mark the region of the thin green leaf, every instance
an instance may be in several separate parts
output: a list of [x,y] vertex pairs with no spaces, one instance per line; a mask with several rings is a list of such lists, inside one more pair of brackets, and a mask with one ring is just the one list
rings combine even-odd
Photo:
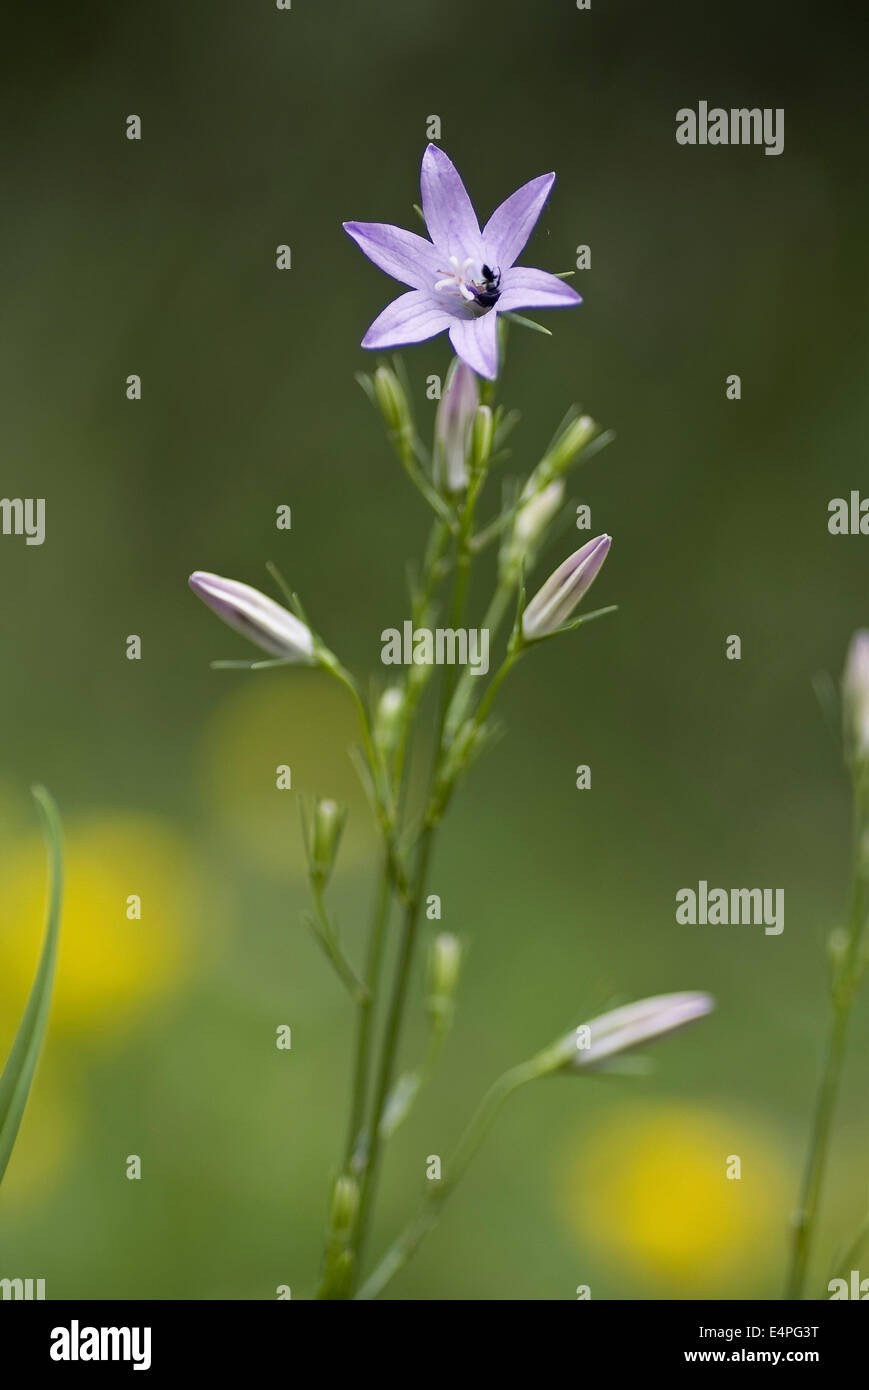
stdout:
[[379,1134],[382,1141],[388,1141],[407,1117],[420,1090],[423,1078],[419,1071],[401,1075],[386,1100],[380,1124]]
[[371,377],[365,373],[358,372],[354,374],[355,379],[364,391],[372,406],[377,408],[377,402]]
[[504,410],[499,406],[495,418],[495,428],[493,436],[493,451],[500,450],[521,418],[520,412],[516,410]]
[[570,622],[562,625],[554,632],[547,635],[551,637],[563,633],[572,631],[579,627],[611,613],[618,611],[618,605],[609,605],[583,615]]
[[834,1258],[831,1270],[831,1278],[843,1278],[847,1279],[851,1269],[855,1267],[863,1246],[869,1234],[869,1214],[866,1215],[850,1243],[839,1247]]
[[834,680],[828,671],[823,670],[816,673],[812,678],[812,686],[825,723],[836,745],[840,745],[842,723],[841,710],[838,693]]
[[287,604],[291,607],[298,596],[292,590],[275,562],[269,560],[266,564],[266,569],[280,590]]
[[368,998],[368,990],[357,974],[345,954],[334,931],[328,931],[313,915],[305,913],[302,917],[303,924],[310,929],[353,999],[358,1003],[365,1003]]
[[39,809],[47,845],[50,874],[45,939],[35,979],[20,1027],[0,1080],[0,1183],[5,1173],[25,1108],[48,1021],[56,962],[61,911],[63,867],[60,818],[54,800],[44,787],[35,786],[32,791]]
[[257,670],[294,664],[294,658],[276,658],[272,660],[216,660],[209,663],[211,669],[234,669]]
[[503,316],[520,325],[547,336],[553,336],[551,330],[524,316],[512,311],[506,311]]

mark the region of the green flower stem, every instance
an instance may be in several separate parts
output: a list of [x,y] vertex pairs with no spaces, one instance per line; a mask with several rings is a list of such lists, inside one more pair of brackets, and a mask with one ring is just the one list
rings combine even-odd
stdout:
[[374,743],[368,711],[354,678],[331,654],[321,654],[320,664],[339,680],[351,694],[358,714],[362,735],[365,763],[359,766],[368,768],[375,811],[388,859],[391,876],[398,892],[406,898],[408,889],[397,846],[395,828],[396,814],[390,783]]
[[[369,1130],[369,1153],[363,1177],[355,1246],[357,1268],[361,1263],[365,1237],[376,1188],[382,1143],[381,1121],[392,1086],[412,964],[418,932],[419,915],[431,853],[435,825],[426,819],[419,839],[416,883],[405,908],[404,927],[383,1044],[381,1064]],[[460,519],[455,548],[456,572],[451,614],[451,627],[460,627],[467,594],[471,558],[470,539],[472,533],[474,508],[479,489],[479,484],[470,488]],[[449,666],[445,672],[430,785],[435,786],[440,775],[446,714],[449,706],[452,672]],[[441,554],[445,539],[440,544],[429,542],[427,573],[430,582],[434,569],[433,555]]]
[[378,1296],[394,1276],[410,1259],[426,1235],[438,1221],[445,1202],[472,1161],[506,1099],[523,1085],[541,1075],[537,1060],[533,1059],[506,1072],[489,1089],[460,1139],[453,1159],[447,1166],[445,1178],[436,1186],[432,1188],[421,1211],[400,1236],[382,1259],[356,1296],[360,1300],[372,1300]]
[[[413,600],[413,620],[415,626],[421,623],[430,604],[439,580],[444,577],[443,559],[451,533],[450,527],[439,520],[434,520],[426,549],[423,574],[423,587]],[[396,816],[400,815],[404,774],[410,732],[423,688],[407,679],[405,683],[405,705],[393,775],[393,794],[392,799],[396,812]]]
[[[378,1166],[382,1144],[382,1119],[392,1086],[408,985],[418,930],[419,914],[431,852],[435,825],[426,818],[419,841],[417,879],[415,888],[406,904],[404,929],[383,1046],[381,1067],[369,1132],[370,1149],[363,1179],[356,1243],[356,1262],[360,1264],[369,1215],[376,1187]],[[472,555],[470,540],[472,534],[474,509],[482,479],[476,485],[472,485],[462,512],[456,542],[456,574],[450,623],[453,628],[460,627],[466,601]],[[431,781],[432,787],[436,786],[441,770],[446,719],[451,699],[451,668],[447,668],[444,678]],[[433,530],[427,553],[425,603],[429,600],[434,581],[434,577],[449,535],[448,529]],[[408,716],[405,731],[411,722]]]
[[[459,512],[455,544],[455,577],[449,622],[449,627],[454,630],[461,628],[467,598],[473,552],[471,544],[476,503],[485,480],[485,470],[472,476],[465,498],[464,504]],[[454,668],[448,665],[444,672],[441,694],[440,709],[434,752],[435,765],[441,759],[448,712],[456,682]]]
[[511,648],[489,685],[481,701],[474,719],[474,726],[476,730],[480,729],[489,713],[495,698],[503,682],[522,656],[524,649],[521,645]]
[[452,1004],[448,1010],[431,1015],[428,1039],[421,1061],[416,1068],[400,1077],[390,1093],[381,1122],[381,1136],[384,1141],[392,1138],[398,1129],[405,1121],[419,1096],[435,1074],[446,1040],[452,1027]]
[[[470,756],[473,752],[475,741],[483,726],[502,683],[524,653],[525,647],[521,642],[511,645],[503,662],[489,684],[472,721],[471,736],[466,743]],[[467,764],[467,757],[464,762],[451,766],[441,767],[430,797],[426,818],[428,823],[434,825],[439,823],[445,813],[457,781]],[[445,739],[445,747],[451,738],[451,726],[447,727]]]
[[389,856],[384,853],[369,938],[365,975],[366,996],[360,1003],[358,1015],[353,1088],[345,1154],[345,1169],[349,1172],[354,1164],[354,1157],[362,1132],[367,1094],[373,1008],[379,982],[386,925],[388,921],[393,885]]
[[406,427],[402,429],[389,431],[390,438],[396,450],[400,461],[410,480],[439,518],[448,524],[451,520],[450,509],[422,471],[419,462],[419,445],[412,427]]
[[[491,639],[500,628],[511,605],[517,582],[517,576],[510,574],[498,583],[481,625],[482,629],[489,631]],[[446,723],[447,736],[452,737],[464,718],[472,694],[479,678],[471,675],[466,667],[457,683],[447,716]]]
[[328,914],[325,903],[322,881],[316,875],[310,875],[310,881],[312,899],[316,916],[307,919],[326,954],[353,998],[361,1005],[368,997],[368,991],[365,984],[359,977],[340,944],[338,934]]
[[867,791],[858,771],[856,775],[854,822],[855,847],[854,856],[855,865],[847,943],[843,957],[836,969],[833,990],[833,1014],[823,1069],[815,1107],[811,1140],[795,1227],[785,1296],[792,1301],[803,1297],[808,1262],[813,1244],[829,1149],[833,1121],[841,1084],[851,1012],[862,972],[861,947],[867,912],[867,869],[864,843],[867,821]]
[[379,823],[387,843],[391,832],[391,826],[388,803],[383,788],[384,776],[382,764],[374,745],[368,711],[354,678],[331,653],[321,653],[319,659],[322,666],[345,686],[352,698],[357,711],[362,736],[364,753],[370,772],[377,805]]
[[796,1220],[786,1294],[786,1299],[795,1300],[802,1299],[808,1261],[813,1239],[826,1165],[833,1117],[840,1087],[848,1022],[848,1011],[838,1007],[834,1013],[821,1082],[817,1097],[810,1148],[800,1198],[800,1205]]
[[[381,825],[389,826],[370,932],[365,974],[367,998],[360,1000],[350,1115],[345,1154],[345,1170],[362,1176],[362,1195],[354,1240],[358,1246],[359,1232],[364,1231],[371,1191],[371,1171],[376,1162],[380,1141],[380,1122],[385,1101],[378,1090],[372,1123],[367,1127],[367,1148],[362,1145],[369,1080],[373,1023],[379,988],[385,935],[393,887],[404,897],[406,924],[412,914],[413,894],[396,870],[397,863],[394,830],[399,815],[407,747],[419,696],[407,681],[406,700],[399,745],[386,796],[379,802],[384,809]],[[442,575],[442,560],[451,534],[451,527],[437,517],[432,525],[426,549],[420,593],[414,599],[415,620],[423,614]],[[366,755],[375,787],[383,791],[366,709],[352,677],[340,667],[334,672],[351,691],[360,714]],[[334,1280],[330,1274],[334,1262],[325,1261],[326,1273],[318,1297],[348,1296],[346,1270],[342,1282],[333,1287]],[[400,1026],[400,1015],[394,1025],[396,1032]]]
[[[418,932],[419,916],[431,854],[435,825],[426,818],[419,838],[416,881],[406,905],[403,932],[382,1048],[381,1063],[369,1129],[369,1153],[363,1177],[355,1244],[356,1268],[360,1267],[376,1188],[382,1144],[381,1123],[385,1107],[392,1087],[412,965]],[[451,627],[460,627],[466,600],[471,559],[470,538],[472,533],[474,508],[479,489],[479,484],[470,488],[460,519],[455,548],[456,572],[451,614]],[[445,723],[450,697],[452,673],[449,667],[445,671],[430,786],[435,787],[441,771]],[[426,570],[430,580],[434,567],[431,562]]]
[[406,905],[402,939],[382,1048],[381,1060],[369,1132],[369,1150],[365,1169],[362,1179],[359,1211],[354,1240],[355,1263],[357,1270],[361,1265],[372,1206],[375,1197],[382,1143],[380,1130],[383,1113],[392,1084],[412,962],[418,929],[420,908],[431,854],[434,826],[427,823],[420,837],[415,884],[410,900]]

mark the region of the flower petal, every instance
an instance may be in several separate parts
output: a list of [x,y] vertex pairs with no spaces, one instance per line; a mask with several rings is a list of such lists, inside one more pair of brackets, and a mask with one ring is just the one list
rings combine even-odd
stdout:
[[500,297],[498,301],[498,311],[505,311],[526,308],[565,307],[580,304],[582,300],[580,295],[564,280],[542,270],[524,267],[513,267],[502,273]]
[[372,323],[362,341],[362,347],[372,349],[380,349],[423,341],[450,327],[454,321],[449,314],[435,304],[427,293],[419,290],[412,290],[393,300]]
[[512,266],[524,247],[538,219],[555,179],[554,172],[535,178],[518,189],[495,210],[483,230],[482,237],[487,254],[502,271]]
[[461,259],[479,255],[481,238],[477,218],[461,177],[449,157],[437,145],[429,144],[423,157],[420,178],[423,210],[428,230],[433,242],[448,255],[455,255]]
[[430,242],[412,232],[388,224],[349,222],[343,224],[344,229],[374,264],[401,282],[418,289],[433,284],[438,278],[439,253]]
[[449,333],[450,340],[457,354],[477,373],[487,379],[494,379],[498,372],[497,315],[491,311],[484,315],[471,319],[453,320]]

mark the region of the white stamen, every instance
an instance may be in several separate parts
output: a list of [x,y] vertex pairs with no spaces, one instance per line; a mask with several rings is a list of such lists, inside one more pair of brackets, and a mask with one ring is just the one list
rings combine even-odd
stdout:
[[460,262],[458,256],[450,255],[449,260],[450,271],[445,270],[441,273],[446,277],[436,282],[434,287],[436,291],[451,290],[458,293],[464,299],[469,302],[473,302],[476,298],[474,290],[468,284],[479,279],[479,273],[474,273],[477,269],[474,259],[469,257]]

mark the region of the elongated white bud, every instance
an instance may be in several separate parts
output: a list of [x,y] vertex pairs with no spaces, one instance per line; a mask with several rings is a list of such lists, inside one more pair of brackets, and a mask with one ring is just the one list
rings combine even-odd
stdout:
[[522,636],[528,642],[552,635],[567,621],[596,578],[610,549],[611,539],[608,535],[602,535],[588,542],[573,554],[552,574],[527,606],[522,616]]
[[551,1051],[552,1070],[587,1070],[603,1065],[615,1057],[643,1045],[660,1040],[710,1013],[715,1007],[713,998],[706,993],[687,991],[646,998],[609,1012],[579,1027]]
[[453,494],[465,490],[469,481],[469,462],[472,446],[472,439],[479,400],[479,389],[477,376],[464,362],[456,357],[450,367],[436,416],[434,448],[434,473],[436,485],[443,491]]
[[313,635],[307,626],[287,610],[251,586],[207,572],[197,571],[190,576],[189,586],[225,623],[271,654],[301,664],[315,664]]

